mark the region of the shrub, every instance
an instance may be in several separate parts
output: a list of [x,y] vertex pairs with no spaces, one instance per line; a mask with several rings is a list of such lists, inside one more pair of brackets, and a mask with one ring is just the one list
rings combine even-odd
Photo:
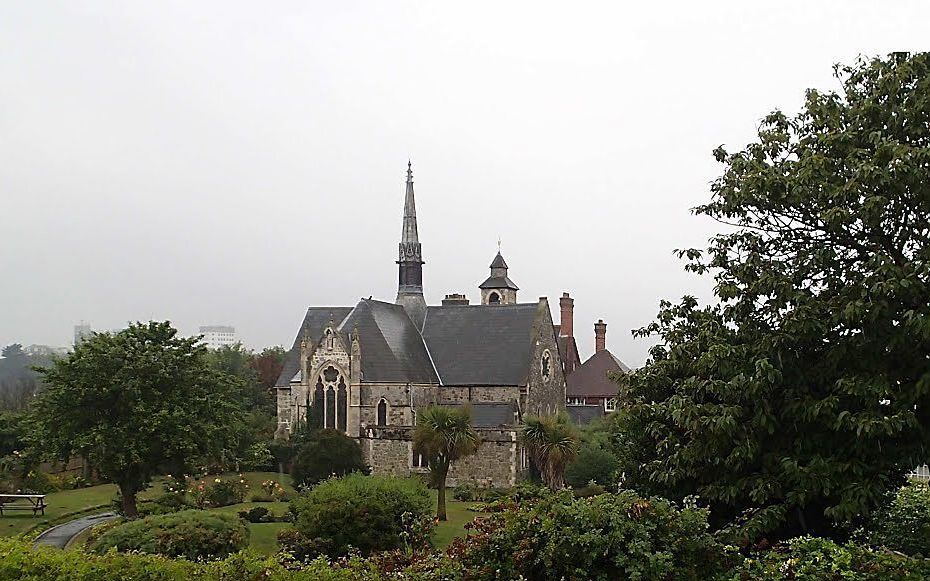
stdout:
[[927,483],[911,482],[890,495],[886,503],[875,512],[862,530],[857,531],[856,538],[872,546],[883,547],[912,555],[930,556],[930,487]]
[[409,523],[430,513],[431,503],[429,492],[422,483],[416,480],[351,474],[345,477],[326,480],[293,501],[290,508],[297,531],[313,546],[316,553],[337,556],[346,555],[352,547],[367,555],[374,551],[401,548],[409,539]]
[[[273,557],[262,557],[248,552],[232,555],[222,560],[205,563],[169,559],[161,556],[111,553],[100,556],[77,551],[64,551],[48,548],[33,548],[30,543],[17,540],[0,538],[0,581],[42,581],[54,579],[64,581],[180,581],[220,581],[243,580],[296,581],[379,581],[383,578],[374,570],[371,564],[356,558],[337,565],[320,559],[308,563],[299,570],[289,570]],[[420,576],[409,579],[429,579],[432,577]]]
[[585,487],[592,482],[607,487],[613,485],[618,481],[617,474],[621,463],[612,452],[592,443],[583,443],[575,460],[567,466],[565,473],[565,480],[567,484],[575,488]]
[[213,559],[225,556],[244,548],[248,541],[248,531],[241,520],[232,515],[193,510],[189,510],[166,515],[152,516],[119,525],[104,533],[91,547],[95,553],[104,553],[112,548],[122,552],[130,551],[191,559]]
[[574,490],[574,496],[577,498],[587,498],[603,494],[606,492],[603,486],[595,483],[591,483],[584,487],[580,488]]
[[324,429],[314,431],[305,437],[300,445],[294,458],[291,472],[295,487],[310,486],[333,476],[342,476],[354,472],[362,472],[366,470],[360,446],[355,440],[336,430]]
[[747,579],[769,581],[791,579],[816,581],[820,580],[905,581],[930,579],[930,561],[884,552],[871,551],[867,548],[853,544],[839,545],[827,539],[810,537],[799,537],[791,540],[773,550],[751,556],[741,561],[726,575],[725,579],[736,581]]
[[574,500],[570,492],[564,491],[539,500],[513,505],[507,510],[477,520],[468,527],[476,531],[469,536],[454,540],[448,553],[463,564],[471,579],[479,580],[527,578],[532,579],[707,579],[725,570],[724,547],[716,542],[708,531],[707,510],[690,507],[680,509],[668,501],[658,498],[643,498],[630,491]]
[[208,489],[206,496],[206,500],[211,506],[216,507],[226,506],[243,502],[246,492],[249,487],[246,481],[241,476],[238,478],[232,478],[228,479],[216,478],[213,483]]
[[18,487],[25,493],[45,494],[61,490],[61,480],[57,477],[38,470],[29,470],[19,483]]
[[266,507],[254,507],[246,511],[241,511],[238,513],[241,518],[251,523],[255,523],[272,522],[273,516]]

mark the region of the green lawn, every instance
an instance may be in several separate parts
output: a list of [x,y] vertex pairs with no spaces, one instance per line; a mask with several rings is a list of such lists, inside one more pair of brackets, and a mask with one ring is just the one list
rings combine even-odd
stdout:
[[[71,519],[68,515],[108,510],[117,492],[117,487],[111,483],[87,488],[50,493],[45,500],[48,505],[45,516],[32,517],[31,512],[0,516],[0,536],[12,536],[26,532],[38,526],[44,527]],[[464,525],[479,515],[466,509],[472,503],[448,500],[447,505],[448,520],[437,524],[432,540],[439,549],[445,548],[453,538],[465,535]],[[264,554],[272,554],[277,551],[276,533],[290,524],[286,523],[249,523],[250,543],[253,548]],[[246,496],[247,501],[251,494],[261,492],[261,482],[270,479],[278,480],[289,492],[293,492],[289,476],[271,472],[249,472],[241,474],[249,484],[249,492]],[[266,507],[276,516],[283,516],[290,506],[285,502],[255,503],[247,502],[211,510],[234,514],[258,506]],[[153,498],[161,493],[161,481],[157,481],[140,495],[140,499]],[[435,510],[435,491],[431,491]],[[235,475],[226,473],[227,478]]]
[[[0,536],[13,536],[27,532],[36,527],[46,528],[48,525],[69,520],[68,515],[85,512],[109,510],[111,501],[115,498],[118,488],[110,483],[81,489],[56,492],[47,495],[45,516],[33,517],[31,512],[22,511],[3,515],[0,519]],[[272,479],[279,481],[286,490],[293,492],[289,475],[280,475],[275,472],[247,472],[242,475],[249,485],[249,491],[246,495],[247,499],[254,493],[261,493],[261,481]],[[158,479],[145,491],[140,494],[140,500],[152,498],[161,494],[163,479]],[[250,508],[253,504],[248,503],[224,508],[236,512]],[[264,503],[271,511],[274,505],[282,505],[281,515],[287,506],[285,503]],[[222,477],[233,477],[237,474],[226,474]]]
[[44,516],[33,517],[31,512],[22,511],[11,514],[5,513],[0,519],[0,536],[13,536],[27,532],[31,529],[40,525],[44,527],[60,520],[68,520],[66,515],[91,510],[99,507],[101,511],[109,509],[109,503],[115,496],[117,489],[116,485],[109,484],[86,488],[50,493],[46,498],[47,507]]
[[434,545],[439,549],[444,549],[454,538],[467,535],[463,526],[471,521],[481,513],[469,512],[466,507],[474,503],[457,501],[447,500],[447,516],[448,520],[444,522],[439,522],[434,531],[433,538]]

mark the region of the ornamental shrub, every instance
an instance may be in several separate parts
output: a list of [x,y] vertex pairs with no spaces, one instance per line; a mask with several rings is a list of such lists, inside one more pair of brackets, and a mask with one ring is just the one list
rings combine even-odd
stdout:
[[294,458],[291,472],[295,488],[310,486],[333,476],[342,476],[355,472],[364,472],[366,468],[360,446],[355,440],[336,430],[330,429],[312,431],[302,438]]
[[620,462],[614,453],[593,443],[583,441],[576,459],[566,467],[565,480],[567,484],[575,488],[581,488],[593,483],[606,487],[617,484],[618,478],[618,471],[620,467]]
[[309,542],[316,547],[315,553],[332,557],[345,555],[353,548],[366,555],[376,551],[401,548],[411,541],[412,530],[422,530],[423,524],[418,522],[430,513],[432,505],[430,494],[422,482],[414,479],[367,476],[356,473],[340,478],[334,478],[324,481],[292,501],[290,508],[296,530],[304,537],[304,543]]
[[856,538],[874,547],[883,547],[912,555],[930,557],[930,486],[926,483],[914,481],[904,486],[889,496],[885,504],[875,511],[863,529],[857,532]]
[[626,579],[709,579],[726,570],[726,551],[708,531],[707,510],[689,506],[681,508],[661,498],[644,498],[631,491],[577,499],[567,490],[538,500],[518,503],[499,513],[492,513],[468,526],[474,532],[467,537],[455,539],[448,550],[450,557],[463,563],[468,579],[475,581],[524,578],[537,580],[580,579],[603,580]]
[[209,505],[213,507],[222,507],[243,502],[246,493],[249,487],[245,479],[240,476],[226,479],[220,478],[215,478],[212,484],[209,485],[206,494],[206,500]]
[[[238,553],[221,560],[204,563],[170,559],[153,555],[110,553],[103,555],[88,554],[80,551],[63,551],[46,547],[35,548],[29,543],[13,539],[0,538],[0,581],[44,581],[49,580],[70,581],[202,581],[262,580],[273,581],[380,581],[384,578],[374,570],[373,565],[358,558],[349,559],[344,563],[332,564],[322,558],[303,565],[300,570],[289,570],[273,557],[264,557],[248,552]],[[421,576],[409,578],[434,581],[438,578]]]
[[755,554],[741,561],[725,575],[721,575],[720,579],[730,581],[758,580],[763,581],[780,581],[788,579],[817,581],[822,580],[867,581],[914,581],[930,579],[930,561],[912,558],[884,551],[872,551],[865,547],[853,544],[840,545],[828,539],[812,537],[798,537],[765,553]]
[[113,548],[120,552],[135,551],[143,553],[191,559],[214,559],[223,557],[247,547],[248,541],[248,530],[240,519],[233,515],[195,510],[188,510],[171,514],[152,516],[118,525],[101,535],[90,549],[100,555]]

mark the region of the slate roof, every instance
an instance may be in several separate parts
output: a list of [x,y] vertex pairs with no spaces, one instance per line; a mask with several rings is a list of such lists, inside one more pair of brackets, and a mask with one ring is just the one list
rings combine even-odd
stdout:
[[300,370],[299,353],[299,346],[302,335],[307,334],[315,341],[320,338],[324,326],[331,320],[338,324],[352,311],[352,307],[309,307],[304,319],[297,333],[292,347],[286,355],[282,370],[275,384],[276,387],[286,387]]
[[440,383],[420,334],[401,305],[363,298],[339,326],[339,331],[348,336],[358,330],[361,349],[361,374],[363,382],[409,383]]
[[491,263],[490,268],[502,268],[507,269],[508,267],[502,255],[499,251]]
[[[471,403],[471,422],[474,427],[484,427],[488,428],[504,426],[513,426],[516,422],[515,416],[516,410],[513,402],[506,403]],[[460,408],[462,406],[454,405],[448,407]]]
[[566,387],[567,397],[616,397],[618,392],[618,385],[608,378],[608,373],[615,372],[629,373],[630,369],[606,349],[596,353],[586,361],[566,378],[567,388]]
[[428,307],[422,334],[443,385],[526,385],[532,351],[531,337],[538,304],[532,303],[494,306],[476,305],[435,306]]
[[491,276],[478,287],[482,289],[507,288],[507,289],[520,290],[507,276],[496,276],[498,277]]
[[603,406],[592,406],[587,405],[583,406],[568,406],[566,407],[569,417],[574,425],[579,426],[587,424],[598,418],[602,417],[605,414]]

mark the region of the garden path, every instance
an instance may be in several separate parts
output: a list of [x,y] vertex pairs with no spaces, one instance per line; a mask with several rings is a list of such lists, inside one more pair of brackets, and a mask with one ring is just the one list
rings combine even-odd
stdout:
[[91,526],[117,518],[117,515],[111,512],[98,514],[84,517],[61,524],[50,528],[42,533],[36,538],[35,545],[38,546],[42,545],[51,546],[64,549],[71,539]]

